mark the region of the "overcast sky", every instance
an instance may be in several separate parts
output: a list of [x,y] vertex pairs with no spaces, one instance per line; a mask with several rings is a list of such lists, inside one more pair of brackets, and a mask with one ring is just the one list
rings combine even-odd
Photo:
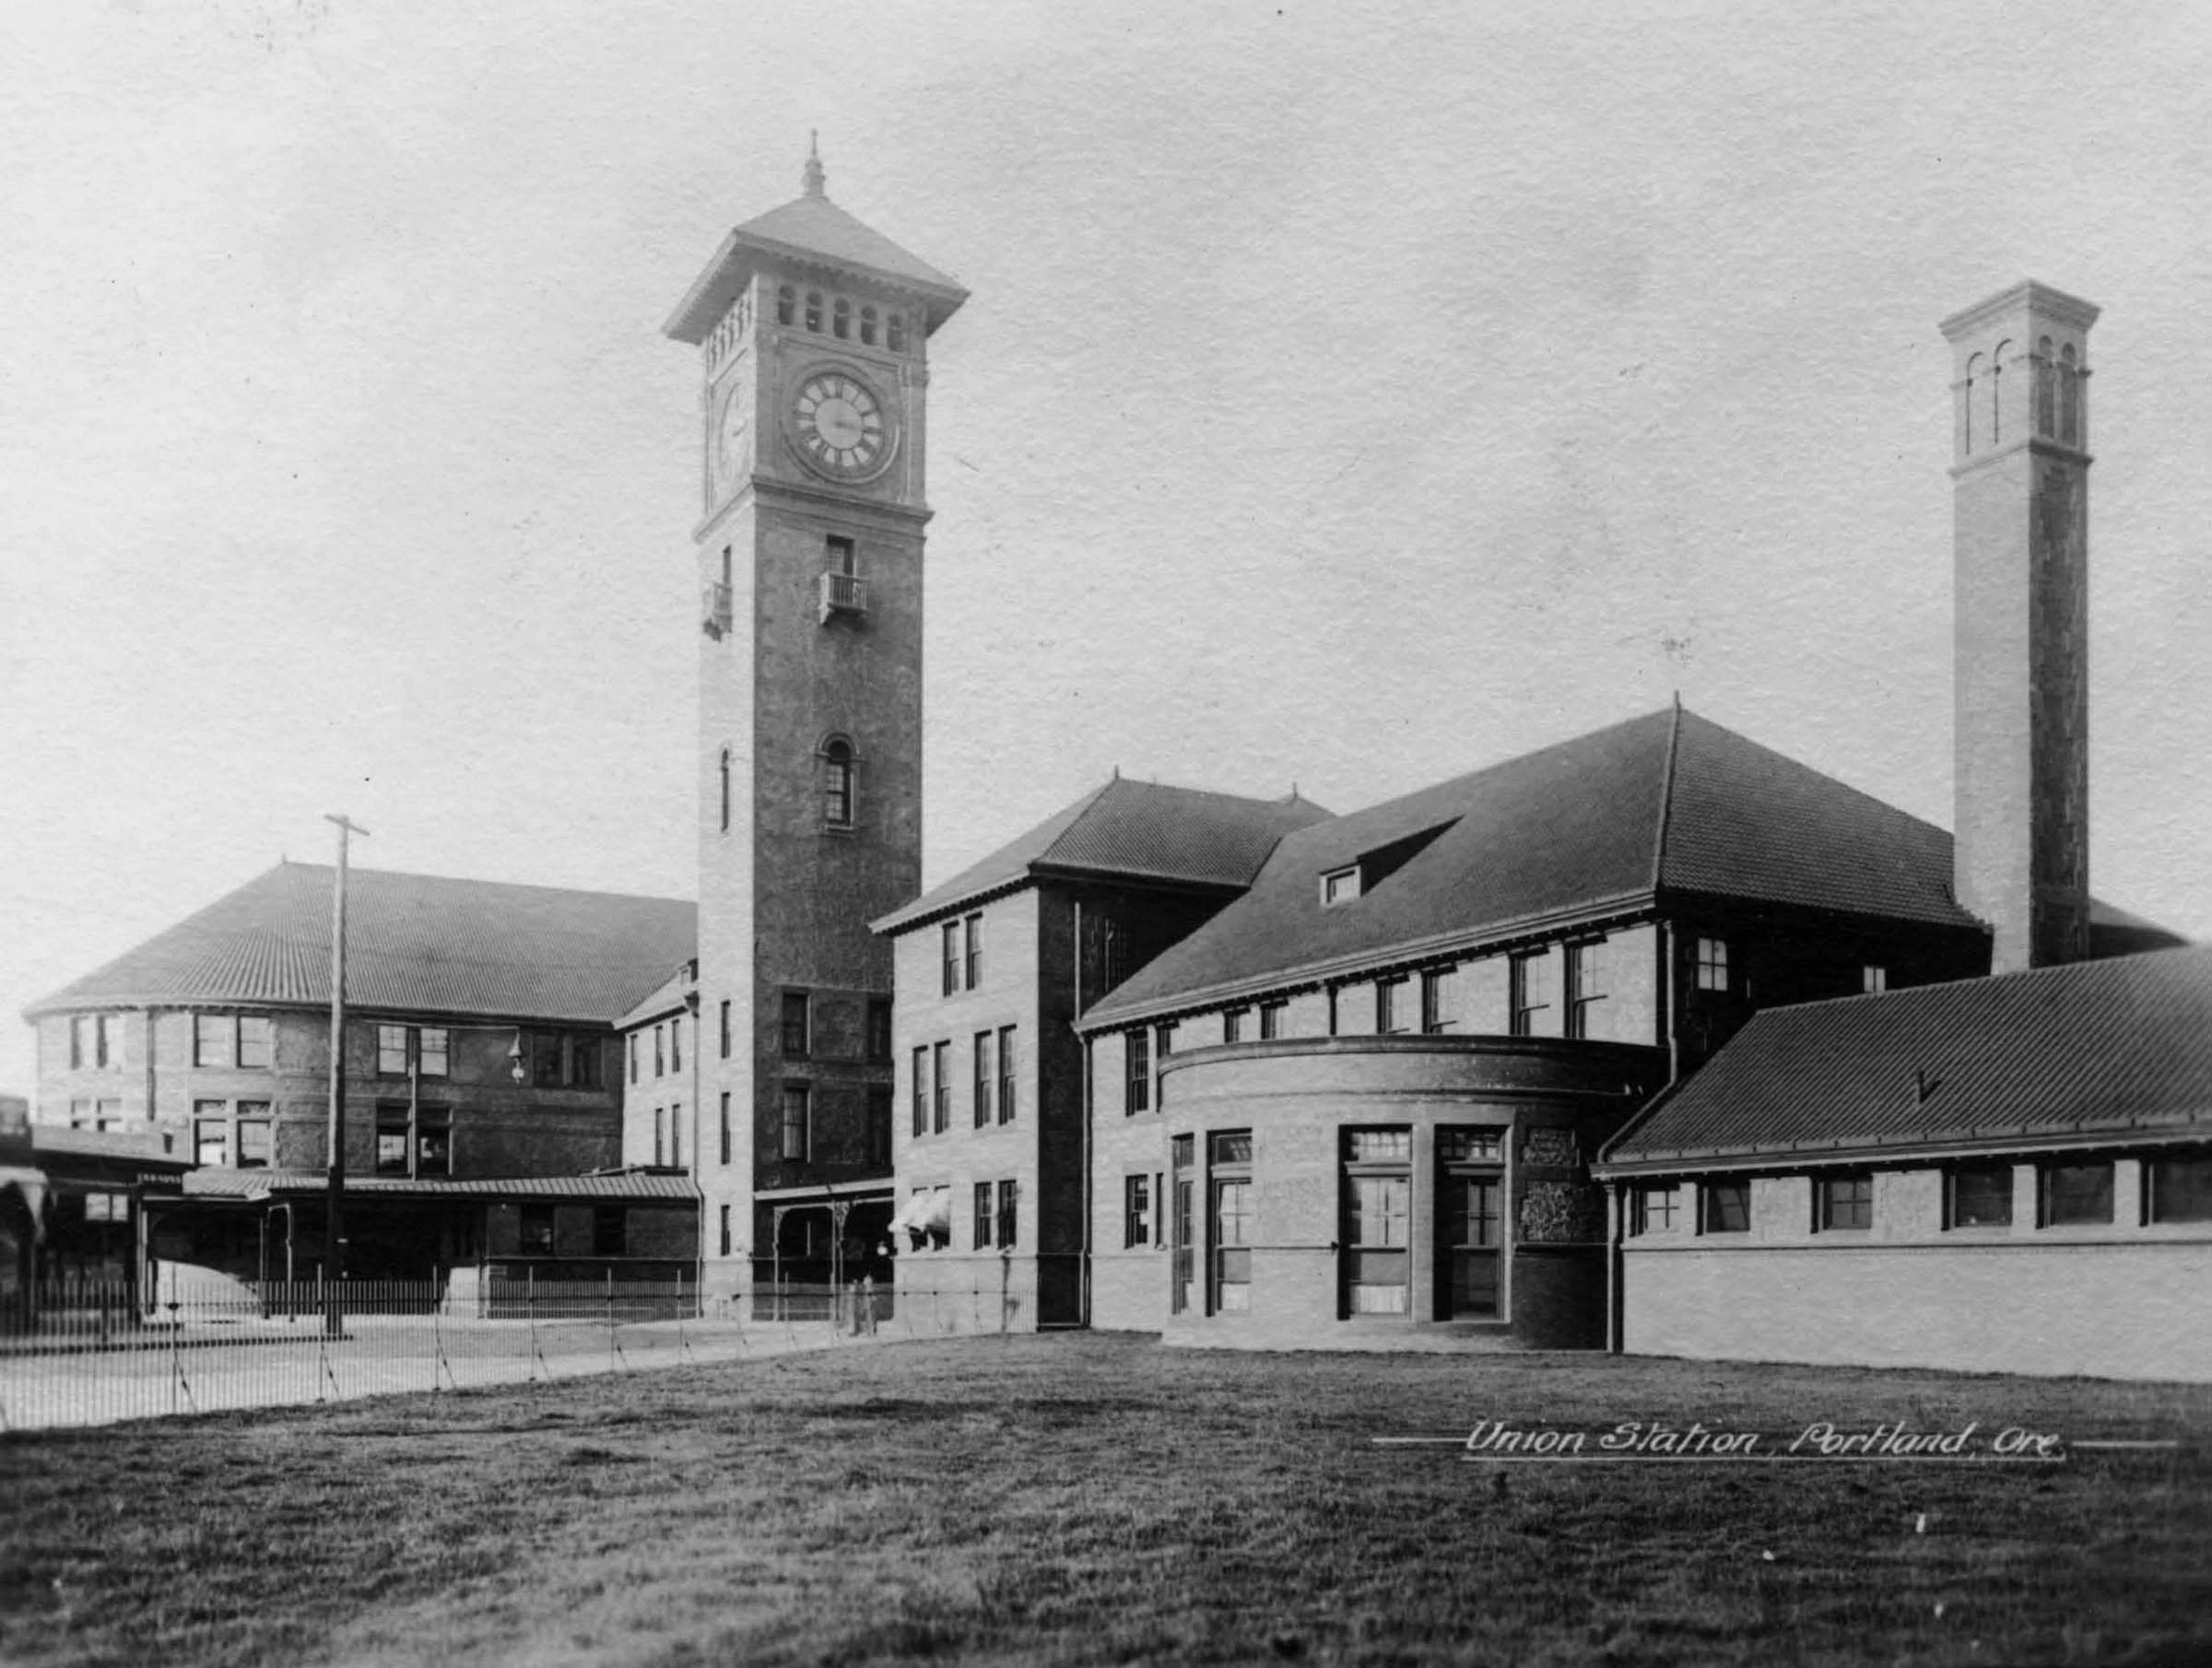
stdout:
[[925,875],[939,879],[1121,769],[1126,773],[1349,808],[1681,699],[1693,709],[1946,827],[1951,822],[1948,361],[1936,320],[2027,275],[2096,300],[2091,548],[2092,885],[2112,901],[2212,937],[2212,29],[2201,6],[1850,6],[969,4],[954,6],[152,0],[9,10],[0,32],[0,1091],[34,1086],[24,1005],[288,856],[327,862],[335,810],[372,829],[356,860],[379,868],[693,896],[698,360],[659,327],[728,227],[797,195],[808,129],[819,128],[831,198],[972,289],[932,347]]

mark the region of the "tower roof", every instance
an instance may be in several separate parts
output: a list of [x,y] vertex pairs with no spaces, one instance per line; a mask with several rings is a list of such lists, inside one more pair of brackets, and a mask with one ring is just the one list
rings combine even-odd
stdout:
[[744,285],[764,265],[809,266],[830,272],[853,274],[920,299],[924,334],[935,333],[966,300],[968,293],[956,280],[905,250],[828,199],[819,155],[809,154],[801,196],[733,229],[664,326],[665,335],[692,346],[701,342],[726,312]]

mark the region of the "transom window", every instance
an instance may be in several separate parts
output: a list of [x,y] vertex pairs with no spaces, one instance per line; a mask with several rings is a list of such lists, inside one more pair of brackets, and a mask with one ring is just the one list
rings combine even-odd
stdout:
[[1495,1129],[1446,1128],[1439,1132],[1439,1156],[1446,1162],[1482,1162],[1501,1160],[1503,1154],[1503,1133]]

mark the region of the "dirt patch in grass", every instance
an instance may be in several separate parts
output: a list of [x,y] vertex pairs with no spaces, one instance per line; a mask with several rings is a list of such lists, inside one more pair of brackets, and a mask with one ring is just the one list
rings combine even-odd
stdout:
[[[731,1366],[0,1440],[0,1661],[26,1663],[683,1664],[1289,1662],[1743,1663],[2194,1662],[2212,1658],[2212,1390],[1554,1357],[1247,1356],[1160,1349],[1140,1339],[1078,1336],[877,1345]],[[2179,1451],[2081,1453],[2053,1467],[1466,1464],[1449,1448],[1376,1448],[1374,1436],[1464,1432],[1477,1419],[1603,1430],[1630,1419],[1790,1432],[1818,1417],[1849,1428],[2026,1426],[2076,1437],[2180,1439]]]

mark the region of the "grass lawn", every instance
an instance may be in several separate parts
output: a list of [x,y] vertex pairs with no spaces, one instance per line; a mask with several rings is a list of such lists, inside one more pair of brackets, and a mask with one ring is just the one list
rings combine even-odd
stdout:
[[[0,1439],[0,1660],[11,1663],[754,1663],[1006,1662],[2001,1663],[2212,1662],[2212,1390],[1564,1357],[1267,1356],[1174,1351],[1132,1337],[1070,1336],[882,1345],[754,1363]],[[1465,1430],[1481,1417],[1603,1430],[1630,1418],[1795,1432],[1817,1417],[1856,1428],[1901,1420],[1923,1431],[2024,1425],[2071,1438],[2181,1438],[2179,1452],[2078,1454],[2059,1465],[1472,1464],[1449,1447],[1376,1448],[1372,1436]]]

